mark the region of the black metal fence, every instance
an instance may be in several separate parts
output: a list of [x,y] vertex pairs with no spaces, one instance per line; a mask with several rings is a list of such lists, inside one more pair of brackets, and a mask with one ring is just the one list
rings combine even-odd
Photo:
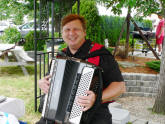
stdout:
[[[41,92],[39,88],[37,86],[37,81],[46,75],[47,72],[49,72],[50,66],[49,64],[51,60],[55,55],[58,52],[54,50],[54,46],[58,45],[58,40],[56,39],[61,39],[61,31],[60,27],[61,19],[66,13],[71,13],[72,11],[72,7],[76,1],[78,6],[77,12],[79,15],[80,0],[34,0],[34,26],[35,48],[34,57],[35,55],[35,76],[34,87],[35,111],[37,111],[38,104],[37,103],[38,100],[41,96]],[[40,42],[41,39],[46,41],[50,41],[51,47],[51,51],[49,52],[42,52],[40,54],[37,50],[37,43]],[[40,32],[39,38],[36,37],[37,26],[39,22]],[[55,30],[58,30],[58,37],[55,38]],[[46,31],[47,32],[47,36],[42,36],[42,32],[44,31],[45,32]],[[39,58],[39,61],[37,61],[37,58]],[[50,28],[50,24],[51,26],[51,31]]]

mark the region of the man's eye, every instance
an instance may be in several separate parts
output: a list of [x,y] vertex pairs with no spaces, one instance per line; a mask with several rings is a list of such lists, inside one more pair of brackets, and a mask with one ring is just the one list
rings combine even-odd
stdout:
[[70,31],[70,29],[66,29],[63,31],[68,32]]
[[81,30],[77,28],[73,30],[77,31]]

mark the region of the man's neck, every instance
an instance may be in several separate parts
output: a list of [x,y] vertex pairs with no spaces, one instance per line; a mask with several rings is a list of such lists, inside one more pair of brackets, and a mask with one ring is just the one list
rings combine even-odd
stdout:
[[70,52],[74,55],[78,50],[79,49],[71,48],[69,47]]

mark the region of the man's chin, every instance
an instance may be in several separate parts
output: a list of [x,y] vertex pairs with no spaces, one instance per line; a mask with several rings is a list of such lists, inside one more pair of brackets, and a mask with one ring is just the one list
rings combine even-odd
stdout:
[[76,46],[77,45],[76,41],[71,41],[67,44],[69,44],[69,46]]
[[75,49],[79,48],[79,45],[77,44],[68,44],[69,47]]

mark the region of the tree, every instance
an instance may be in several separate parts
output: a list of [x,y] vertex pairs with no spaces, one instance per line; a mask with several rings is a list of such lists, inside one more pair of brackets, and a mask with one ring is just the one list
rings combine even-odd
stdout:
[[[101,2],[105,4],[108,8],[111,7],[112,7],[112,11],[116,14],[120,14],[121,12],[121,8],[124,7],[129,7],[133,8],[137,10],[137,15],[135,16],[142,14],[142,16],[147,16],[152,14],[153,13],[157,13],[161,11],[165,18],[165,1],[163,0],[130,0],[98,0],[96,1]],[[153,107],[153,111],[157,113],[164,113],[165,115],[165,81],[164,83],[165,79],[165,47],[163,47],[161,62],[160,70],[159,85],[158,94],[156,98],[155,103]],[[165,44],[165,39],[164,42]]]
[[[129,34],[130,20],[134,20],[132,19],[131,18],[131,12],[133,9],[137,10],[138,14],[137,12],[136,16],[142,14],[146,16],[151,14],[153,12],[158,11],[158,6],[159,4],[153,0],[144,0],[140,1],[134,0],[107,0],[109,1],[105,0],[95,0],[100,3],[104,3],[104,4],[107,8],[112,7],[112,11],[115,15],[116,14],[120,15],[122,11],[121,9],[124,7],[128,9],[126,20],[127,24],[127,34],[126,39],[125,52],[125,56],[123,57],[127,58],[128,54],[129,42]],[[155,52],[149,44],[147,40],[145,40],[149,46],[153,52],[156,57],[158,58]],[[119,34],[122,35],[122,34],[123,33]],[[150,9],[145,9],[148,8]],[[120,39],[121,35],[119,38]],[[122,30],[123,32],[123,29]]]
[[[100,38],[100,35],[104,33],[100,32],[101,30],[101,28],[100,23],[101,19],[98,13],[98,10],[96,6],[96,2],[92,0],[81,0],[80,3],[80,15],[84,16],[84,18],[85,18],[87,22],[87,26],[86,26],[87,28],[86,33],[87,31],[87,35],[86,37],[91,39],[93,41],[103,44],[103,42]],[[73,7],[73,13],[77,13],[77,5],[76,3]]]
[[[160,69],[160,75],[158,83],[159,83],[158,92],[158,94],[156,98],[155,103],[153,107],[153,111],[157,113],[161,113],[165,114],[165,47],[163,47],[162,54]],[[162,8],[161,10],[165,18],[165,2],[164,0],[160,0],[160,1]],[[165,44],[165,39],[164,42]],[[164,29],[165,31],[165,28]]]

